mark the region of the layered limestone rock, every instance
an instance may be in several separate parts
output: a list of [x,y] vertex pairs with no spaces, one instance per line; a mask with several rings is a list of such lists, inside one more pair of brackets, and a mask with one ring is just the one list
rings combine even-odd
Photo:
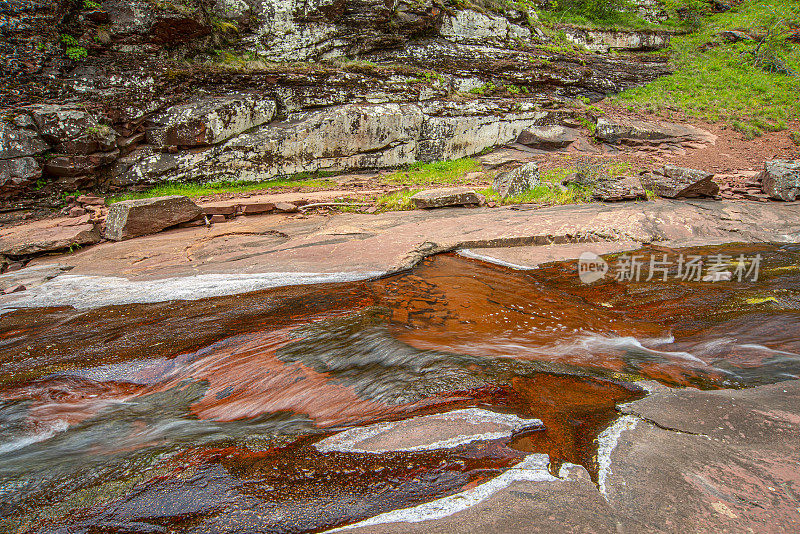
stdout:
[[[546,146],[568,145],[574,125],[542,123],[535,106],[559,109],[561,101],[578,95],[594,99],[651,81],[669,70],[663,58],[645,54],[562,54],[548,47],[552,32],[536,24],[535,13],[520,6],[481,12],[447,0],[400,0],[390,3],[368,0],[187,0],[176,2],[104,0],[98,6],[58,0],[54,2],[7,2],[0,6],[0,14],[35,31],[36,40],[14,30],[7,35],[17,47],[0,46],[0,52],[19,76],[0,97],[11,111],[0,123],[0,198],[57,198],[65,191],[122,189],[175,179],[260,179],[303,171],[393,167],[415,162],[464,157],[495,145],[514,141],[526,128]],[[623,50],[656,48],[655,34],[619,34],[609,46]],[[40,52],[31,48],[38,42],[47,43]]]
[[271,121],[274,116],[276,108],[275,102],[270,99],[251,94],[209,97],[194,102],[172,107],[152,119],[152,124],[147,130],[147,142],[155,146],[179,146],[183,147],[206,146],[217,144],[243,132]]
[[562,30],[570,41],[594,52],[600,52],[604,53],[610,50],[645,51],[650,51],[664,49],[669,45],[671,38],[670,33],[662,32],[630,31],[572,28],[567,27]]
[[546,118],[547,113],[533,109],[513,111],[507,107],[484,102],[458,103],[437,101],[423,104],[398,104],[348,105],[293,115],[285,122],[265,124],[206,151],[177,154],[158,152],[149,146],[119,160],[110,176],[110,185],[126,186],[170,179],[245,179],[262,180],[278,175],[288,175],[303,171],[360,169],[394,167],[415,162],[456,159],[478,153],[486,148],[514,141],[524,129]]

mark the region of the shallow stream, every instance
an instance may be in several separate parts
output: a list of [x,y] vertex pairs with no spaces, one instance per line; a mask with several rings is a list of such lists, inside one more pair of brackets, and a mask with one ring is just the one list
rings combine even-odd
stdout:
[[[446,254],[427,259],[412,271],[372,281],[287,287],[212,299],[85,309],[57,308],[19,310],[0,316],[0,531],[22,532],[182,532],[318,532],[449,495],[491,480],[532,453],[548,453],[553,476],[563,464],[580,464],[597,480],[597,437],[616,417],[616,405],[644,397],[650,380],[674,387],[741,388],[796,378],[800,373],[800,246],[748,245],[677,251],[643,249],[642,257],[685,254],[763,257],[758,280],[685,281],[674,278],[619,282],[610,277],[587,286],[579,281],[574,260],[523,272]],[[499,423],[455,419],[439,421],[439,431],[462,435],[470,425],[487,431],[453,444],[409,450],[428,415],[450,413],[515,415],[514,421],[531,421],[502,436]],[[409,420],[408,433],[371,440],[379,452],[319,446],[342,430]]]

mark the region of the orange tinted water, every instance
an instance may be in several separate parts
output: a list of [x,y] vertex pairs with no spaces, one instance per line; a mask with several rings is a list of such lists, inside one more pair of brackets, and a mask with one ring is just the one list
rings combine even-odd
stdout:
[[[616,417],[616,405],[645,395],[635,381],[644,378],[675,386],[738,387],[777,381],[800,374],[800,341],[797,336],[800,284],[795,248],[726,247],[727,254],[761,252],[765,258],[762,280],[742,283],[626,282],[605,281],[588,286],[579,283],[574,261],[522,272],[446,255],[431,258],[412,271],[376,281],[273,289],[249,294],[187,302],[118,306],[85,311],[66,309],[19,310],[0,319],[0,516],[12,517],[11,530],[47,531],[67,524],[122,532],[148,525],[180,531],[263,530],[294,532],[317,531],[455,492],[497,475],[530,452],[548,453],[555,469],[562,462],[581,464],[594,476],[595,437]],[[370,454],[316,451],[313,443],[344,428],[474,406],[543,420],[544,429],[438,451]]]

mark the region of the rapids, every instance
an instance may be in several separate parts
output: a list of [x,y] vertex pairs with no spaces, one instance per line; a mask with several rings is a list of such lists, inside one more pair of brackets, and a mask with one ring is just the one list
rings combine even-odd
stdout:
[[[609,278],[590,285],[580,284],[575,261],[522,271],[446,254],[427,259],[410,272],[367,281],[276,288],[224,297],[84,309],[62,308],[19,309],[0,316],[0,526],[11,532],[54,532],[67,527],[77,532],[319,532],[461,491],[497,477],[532,453],[548,453],[553,477],[563,464],[582,464],[597,481],[597,437],[616,417],[616,406],[645,396],[648,380],[674,387],[743,388],[800,376],[800,249],[796,246],[732,246],[692,251],[705,254],[760,254],[764,257],[759,281],[684,282],[680,280],[621,282]],[[438,449],[390,448],[376,453],[314,447],[321,441],[349,429],[473,408],[542,423],[508,433],[498,432]],[[453,423],[454,430],[474,423]]]

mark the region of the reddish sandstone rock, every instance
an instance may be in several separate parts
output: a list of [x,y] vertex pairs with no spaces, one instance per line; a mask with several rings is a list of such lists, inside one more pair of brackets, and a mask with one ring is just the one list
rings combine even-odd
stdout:
[[473,189],[466,187],[454,187],[422,191],[417,193],[411,197],[411,201],[415,208],[432,208],[452,206],[471,205],[480,204],[480,198]]
[[178,195],[118,202],[110,207],[106,222],[106,229],[105,234],[107,238],[117,241],[133,237],[155,233],[159,232],[171,226],[193,220],[203,215],[202,210],[187,197]]

